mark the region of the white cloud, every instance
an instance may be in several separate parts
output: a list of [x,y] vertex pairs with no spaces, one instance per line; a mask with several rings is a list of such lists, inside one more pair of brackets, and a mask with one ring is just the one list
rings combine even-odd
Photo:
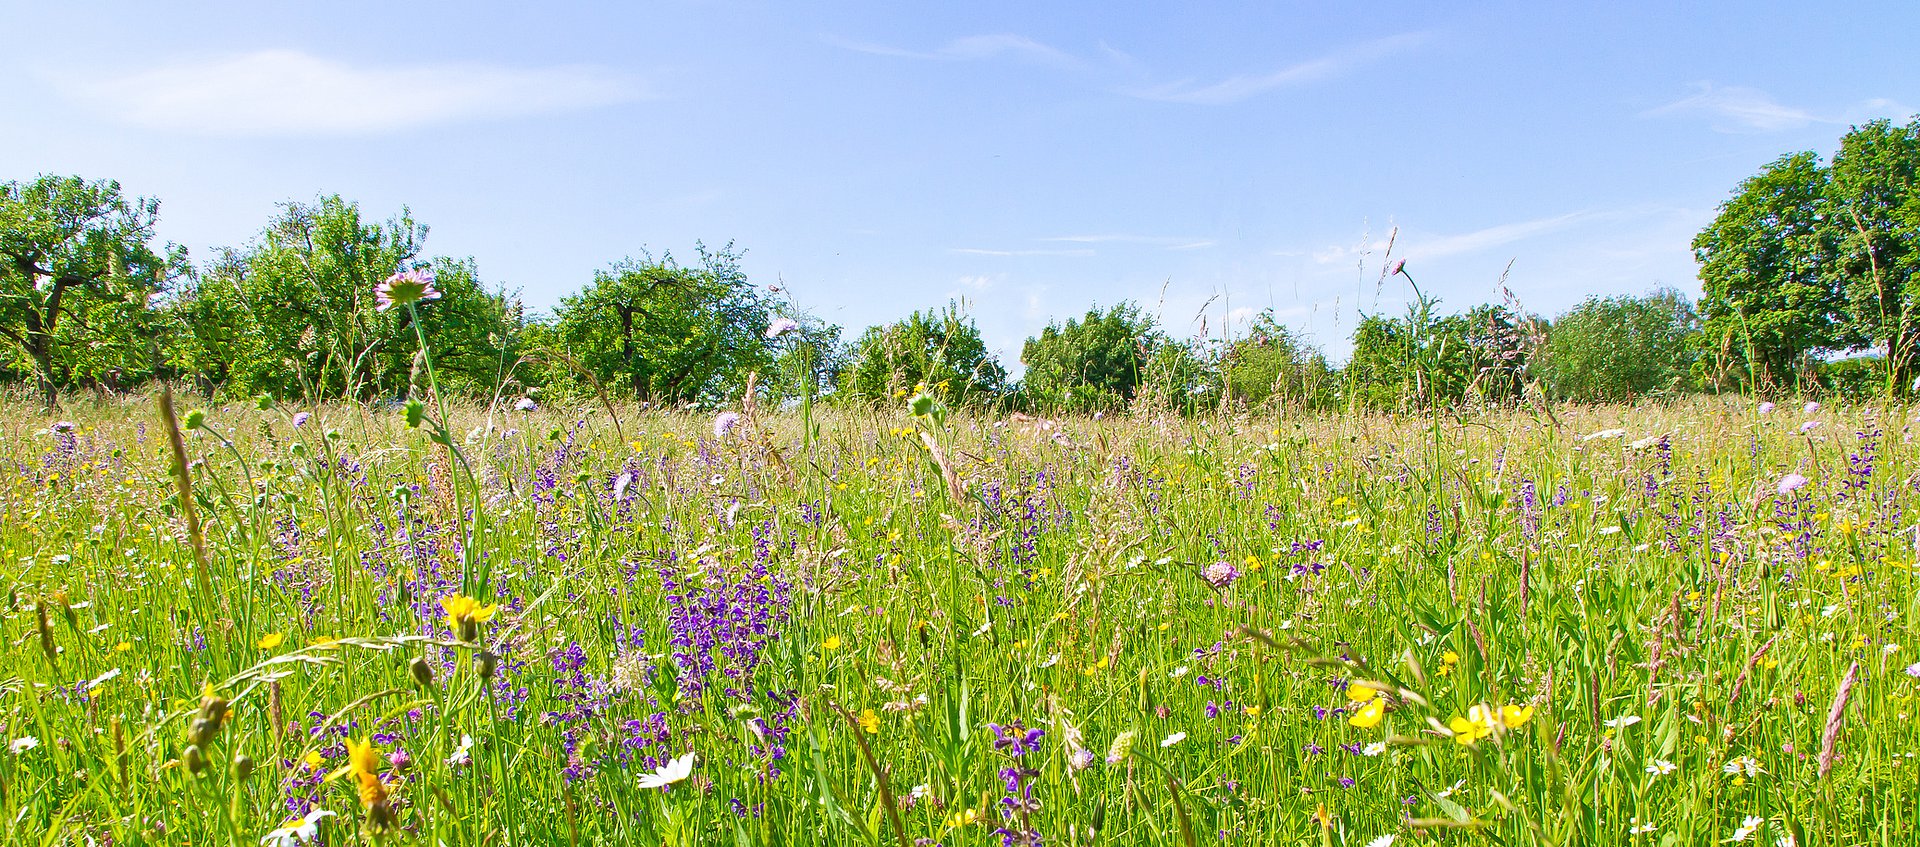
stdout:
[[1770,95],[1757,89],[1734,86],[1717,86],[1710,82],[1694,83],[1695,92],[1691,95],[1642,113],[1642,117],[1669,115],[1704,115],[1714,120],[1714,129],[1724,132],[1766,132],[1800,128],[1812,123],[1835,123],[1805,110],[1781,104]]
[[975,291],[983,291],[993,286],[995,280],[992,276],[984,275],[963,275],[956,282],[961,286]]
[[1168,250],[1178,251],[1204,249],[1215,246],[1215,241],[1201,238],[1135,235],[1129,234],[1089,234],[1049,237],[1037,239],[1044,242],[1084,243],[1088,244],[1107,243],[1138,244],[1161,247]]
[[1322,80],[1411,49],[1429,41],[1431,36],[1425,33],[1407,33],[1382,38],[1302,62],[1262,75],[1242,75],[1211,83],[1203,84],[1188,80],[1124,92],[1132,96],[1150,100],[1208,105],[1219,105],[1237,102],[1280,88],[1296,86]]
[[59,83],[69,94],[117,120],[143,127],[217,135],[374,134],[433,124],[523,116],[594,107],[641,98],[647,94],[633,79],[589,65],[524,68],[466,62],[358,67],[292,50],[270,50],[237,55],[178,62],[123,75]]
[[1080,60],[1065,52],[1022,35],[1003,33],[957,38],[932,51],[916,51],[879,44],[849,40],[830,36],[825,39],[828,44],[844,49],[868,54],[928,61],[974,61],[1010,57],[1046,64],[1067,67],[1080,66]]
[[978,248],[951,248],[950,252],[962,254],[1001,257],[1054,256],[1094,256],[1096,251],[1090,249],[1030,249],[1002,250]]
[[1462,234],[1424,238],[1416,237],[1407,239],[1405,245],[1396,247],[1395,254],[1416,259],[1434,258],[1476,252],[1531,238],[1565,228],[1589,216],[1586,212],[1574,212],[1552,217],[1494,226]]

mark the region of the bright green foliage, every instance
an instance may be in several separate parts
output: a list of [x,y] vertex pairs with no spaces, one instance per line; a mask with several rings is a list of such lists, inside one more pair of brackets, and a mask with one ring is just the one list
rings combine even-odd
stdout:
[[1881,119],[1853,129],[1843,137],[1840,150],[1833,158],[1822,221],[1834,234],[1822,244],[1838,248],[1834,263],[1841,293],[1846,303],[1846,322],[1854,337],[1876,345],[1892,367],[1887,376],[1892,389],[1906,391],[1916,372],[1916,342],[1920,340],[1920,118],[1901,128]]
[[1540,370],[1545,384],[1554,397],[1582,402],[1625,401],[1642,394],[1678,391],[1686,386],[1695,352],[1690,342],[1699,322],[1690,303],[1683,294],[1668,288],[1642,297],[1590,297],[1557,319],[1552,326]]
[[[624,261],[596,274],[593,283],[576,295],[563,298],[547,345],[582,368],[603,388],[648,401],[672,402],[713,399],[736,394],[749,372],[765,369],[772,361],[764,335],[769,325],[766,297],[747,280],[731,244],[713,252],[700,245],[700,267],[682,267],[670,256]],[[552,377],[563,380],[571,371],[551,369]]]
[[60,386],[78,380],[115,381],[147,374],[154,359],[149,304],[184,269],[185,253],[176,247],[164,256],[151,247],[159,201],[124,198],[118,182],[44,175],[29,183],[0,182],[0,348],[0,366],[31,372],[48,404],[54,403]]
[[917,311],[905,319],[886,326],[869,327],[854,344],[850,360],[841,377],[840,393],[849,399],[871,402],[886,401],[913,394],[919,386],[928,386],[953,403],[986,403],[998,400],[1006,391],[1006,373],[988,351],[975,323],[954,304],[940,311]]
[[434,350],[443,387],[484,394],[503,379],[520,318],[505,296],[482,289],[472,260],[419,260],[427,230],[405,212],[383,223],[364,222],[357,205],[329,195],[312,204],[288,203],[248,249],[223,254],[172,307],[178,333],[171,352],[175,364],[211,388],[236,396],[254,395],[339,397],[402,396],[423,380],[414,366],[418,346],[408,310],[377,311],[375,287],[404,267],[423,265],[434,269],[441,298],[420,304],[422,327]]
[[1269,309],[1256,317],[1245,336],[1229,344],[1221,360],[1224,382],[1234,401],[1257,407],[1318,407],[1329,403],[1337,386],[1337,376],[1320,351],[1312,347],[1298,334],[1278,321]]
[[1465,402],[1502,402],[1518,399],[1525,390],[1530,341],[1521,319],[1504,306],[1482,305],[1465,314],[1433,317],[1433,300],[1418,296],[1405,317],[1365,316],[1355,331],[1353,356],[1342,373],[1345,387],[1356,404],[1381,409],[1431,408]]
[[1024,404],[1049,411],[1089,411],[1125,408],[1147,375],[1147,366],[1155,351],[1169,340],[1156,329],[1154,320],[1131,302],[1122,302],[1104,312],[1091,308],[1082,320],[1048,325],[1037,337],[1026,340],[1021,358],[1026,367],[1020,390]]

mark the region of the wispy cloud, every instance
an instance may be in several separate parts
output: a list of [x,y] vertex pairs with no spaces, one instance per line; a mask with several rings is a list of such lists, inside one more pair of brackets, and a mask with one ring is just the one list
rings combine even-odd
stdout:
[[1209,239],[1189,237],[1151,236],[1127,234],[1088,234],[1050,237],[1037,239],[1044,242],[1085,243],[1089,244],[1108,243],[1135,244],[1154,246],[1176,251],[1205,249],[1216,245],[1215,241]]
[[56,83],[70,95],[116,120],[148,128],[208,134],[249,136],[300,134],[363,135],[459,121],[506,118],[587,108],[643,98],[649,93],[632,78],[587,65],[520,69],[495,64],[458,62],[361,67],[292,50],[271,50],[219,57],[182,61],[128,74]]
[[1073,249],[1014,249],[1010,250],[975,248],[951,248],[950,252],[961,254],[1000,257],[1053,256],[1094,256],[1096,251],[1087,248]]
[[1715,129],[1724,132],[1768,132],[1795,129],[1814,123],[1836,123],[1830,119],[1818,116],[1806,110],[1782,104],[1765,92],[1757,89],[1737,86],[1717,86],[1710,82],[1701,82],[1693,84],[1694,94],[1641,113],[1641,118],[1668,115],[1694,115],[1705,116],[1713,120]]
[[1123,92],[1133,96],[1150,100],[1207,105],[1220,105],[1238,102],[1277,89],[1316,82],[1418,47],[1431,39],[1430,33],[1405,33],[1381,38],[1298,63],[1264,74],[1234,76],[1217,82],[1205,83],[1187,80]]
[[1478,252],[1535,237],[1566,228],[1591,216],[1586,212],[1575,212],[1551,217],[1493,226],[1461,234],[1424,238],[1417,237],[1408,239],[1394,251],[1400,255],[1422,259]]
[[829,36],[824,39],[829,44],[843,49],[875,55],[930,61],[976,61],[1008,57],[1063,67],[1077,67],[1082,61],[1071,54],[1022,35],[1003,33],[957,38],[932,51],[919,51]]

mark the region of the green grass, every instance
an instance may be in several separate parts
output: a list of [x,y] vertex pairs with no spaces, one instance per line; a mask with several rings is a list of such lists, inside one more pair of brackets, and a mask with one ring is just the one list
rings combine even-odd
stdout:
[[[0,716],[13,752],[0,754],[4,843],[251,844],[311,808],[324,844],[996,844],[1035,831],[1049,844],[1450,844],[1708,844],[1733,837],[1751,815],[1753,844],[1904,844],[1917,828],[1914,571],[1920,484],[1905,409],[1842,409],[1762,415],[1742,401],[1432,419],[1126,417],[1041,423],[830,410],[810,440],[796,419],[749,420],[717,440],[709,416],[604,409],[452,410],[454,438],[472,473],[394,410],[327,405],[295,429],[291,409],[215,408],[185,436],[209,579],[200,587],[160,417],[148,399],[69,410],[70,435],[21,404],[0,409],[0,503],[7,639],[0,645]],[[1531,718],[1463,745],[1446,728],[1478,705],[1532,707]],[[448,627],[439,600],[462,593],[501,607],[469,644]],[[728,618],[711,648],[674,644],[674,618],[691,604]],[[1379,724],[1354,726],[1354,681],[1388,692]],[[666,789],[640,787],[641,776],[690,751],[693,776]],[[994,723],[1044,731],[1021,757],[995,747]],[[377,776],[351,773],[346,741],[372,741]],[[374,827],[358,787],[375,782],[392,825]],[[1008,812],[1008,768],[1032,802]],[[1240,573],[1227,587],[1204,578],[1223,561]],[[939,446],[956,479],[949,485],[920,434]],[[1776,494],[1789,471],[1812,479],[1792,495]],[[1872,441],[1871,474],[1850,457]],[[1858,677],[1830,724],[1843,677]]]

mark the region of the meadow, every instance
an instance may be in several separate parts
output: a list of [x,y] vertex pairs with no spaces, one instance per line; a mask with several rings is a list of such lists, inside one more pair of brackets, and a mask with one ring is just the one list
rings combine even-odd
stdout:
[[[362,404],[181,406],[177,431],[149,397],[75,404],[51,417],[20,401],[0,409],[0,535],[6,640],[0,643],[0,809],[8,844],[1270,845],[1914,844],[1920,790],[1920,633],[1914,572],[1920,484],[1908,408],[1884,405],[1817,408],[1744,399],[1418,416],[1128,414],[1046,421],[919,407],[716,414],[507,400],[424,413]],[[176,475],[174,432],[191,473]]]

